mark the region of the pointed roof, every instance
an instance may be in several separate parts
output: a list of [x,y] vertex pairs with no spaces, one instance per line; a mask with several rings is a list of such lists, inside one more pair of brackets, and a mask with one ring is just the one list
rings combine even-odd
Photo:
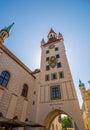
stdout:
[[59,34],[57,35],[62,35],[59,31]]
[[8,32],[10,34],[11,31],[14,24],[14,21],[12,24],[7,27],[6,27],[1,30],[4,30]]
[[51,29],[48,35],[51,33],[55,33],[56,34],[52,28]]
[[[58,37],[57,36],[53,29],[51,28],[49,33],[48,36],[48,41],[44,44],[43,45],[43,46],[47,44],[49,44],[53,42],[57,42],[61,40],[56,38]],[[51,37],[50,36],[51,33],[54,33],[55,35]]]
[[79,78],[79,87],[83,86],[84,88],[85,86],[83,82],[82,84],[82,82]]

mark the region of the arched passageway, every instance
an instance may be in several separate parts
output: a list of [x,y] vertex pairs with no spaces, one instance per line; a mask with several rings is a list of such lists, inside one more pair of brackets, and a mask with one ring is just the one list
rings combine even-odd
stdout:
[[[61,121],[63,117],[64,116],[69,116],[71,118],[72,122],[72,126],[73,130],[78,130],[78,127],[77,127],[75,122],[74,121],[71,116],[64,112],[64,111],[56,109],[56,110],[53,111],[48,114],[45,119],[44,122],[42,122],[44,126],[45,126],[47,127],[41,129],[44,130],[42,129],[47,130],[62,130],[62,121]],[[60,116],[61,118],[61,119],[59,118]]]

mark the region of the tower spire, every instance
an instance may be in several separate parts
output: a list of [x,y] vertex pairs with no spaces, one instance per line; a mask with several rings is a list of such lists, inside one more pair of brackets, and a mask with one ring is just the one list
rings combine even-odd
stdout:
[[56,34],[52,28],[51,29],[48,35],[52,33]]
[[85,88],[84,82],[83,84],[82,82],[79,78],[79,87],[81,87]]
[[56,40],[57,39],[57,35],[52,28],[51,29],[48,35],[48,41]]
[[8,32],[9,35],[11,31],[14,24],[14,21],[12,24],[7,27],[4,28],[0,31],[4,30]]
[[5,39],[8,38],[11,32],[12,28],[14,24],[14,21],[12,24],[7,27],[4,27],[0,32],[0,44],[3,44]]

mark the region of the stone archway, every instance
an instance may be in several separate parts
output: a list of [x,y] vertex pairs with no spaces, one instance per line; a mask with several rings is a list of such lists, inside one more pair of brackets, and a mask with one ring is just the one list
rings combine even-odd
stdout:
[[[42,124],[46,127],[43,129],[42,127],[42,130],[46,130],[50,130],[50,126],[51,126],[53,120],[58,116],[62,114],[68,115],[72,120],[73,120],[71,116],[64,112],[64,111],[56,109],[57,110],[54,110],[48,114]],[[75,122],[74,123],[75,130],[78,130],[78,128]]]

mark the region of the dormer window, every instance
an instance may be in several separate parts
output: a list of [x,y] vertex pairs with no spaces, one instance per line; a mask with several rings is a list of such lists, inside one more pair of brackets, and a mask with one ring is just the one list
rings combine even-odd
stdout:
[[56,35],[53,33],[49,35],[49,39],[54,38],[56,38]]
[[50,38],[52,38],[52,34],[51,33]]

